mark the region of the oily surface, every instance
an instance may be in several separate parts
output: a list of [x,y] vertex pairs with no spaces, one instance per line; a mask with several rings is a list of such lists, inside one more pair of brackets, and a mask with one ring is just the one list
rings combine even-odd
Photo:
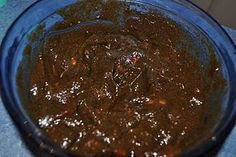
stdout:
[[54,28],[54,32],[47,36],[38,54],[38,58],[33,68],[30,80],[29,100],[25,107],[26,111],[51,140],[63,148],[84,156],[176,156],[193,144],[204,135],[211,134],[206,125],[209,120],[217,119],[217,114],[212,115],[207,113],[210,109],[211,104],[208,96],[211,91],[219,88],[224,82],[219,73],[219,66],[213,54],[211,64],[208,68],[201,65],[194,57],[190,55],[188,46],[179,49],[176,45],[185,32],[179,25],[161,16],[150,13],[140,13],[123,6],[123,20],[119,19],[120,15],[112,8],[121,9],[118,4],[113,2],[106,4],[94,3],[103,10],[94,18],[110,20],[114,23],[109,25],[105,22],[99,22],[81,26],[70,31],[58,32],[56,31],[80,24],[87,20],[92,20],[93,17],[73,17],[72,13],[81,5],[75,6],[60,13],[68,20],[64,23],[59,24]]

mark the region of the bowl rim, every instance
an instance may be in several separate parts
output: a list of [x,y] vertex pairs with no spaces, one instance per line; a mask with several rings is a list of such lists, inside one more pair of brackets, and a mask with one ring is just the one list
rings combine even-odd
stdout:
[[[46,139],[46,137],[42,135],[40,131],[34,126],[29,122],[30,120],[25,117],[22,118],[20,114],[15,112],[14,106],[16,102],[8,97],[13,93],[9,93],[10,89],[7,88],[6,83],[6,79],[2,68],[5,63],[3,56],[4,52],[5,54],[4,48],[8,41],[8,37],[11,33],[18,21],[20,21],[23,15],[24,15],[40,3],[44,3],[48,0],[43,0],[41,1],[36,1],[21,13],[14,21],[7,31],[2,41],[0,48],[0,86],[1,90],[0,90],[3,103],[15,124],[21,133],[25,135],[30,135],[29,137],[33,143],[43,151],[53,155],[60,156],[74,156],[74,154],[61,149],[60,147],[56,146]],[[197,145],[186,152],[184,152],[179,156],[195,156],[202,155],[207,152],[211,150],[215,146],[225,139],[236,123],[236,107],[229,116],[226,122],[218,132],[214,136],[214,140],[211,136],[205,141]],[[236,55],[236,47],[234,43],[230,37],[217,21],[206,12],[193,3],[189,1],[181,0],[160,0],[163,1],[168,1],[173,3],[177,3],[181,5],[183,4],[187,7],[190,7],[200,15],[206,18],[207,22],[216,29],[220,30],[219,34],[223,34],[222,38],[226,39],[229,45],[231,45],[232,55]],[[142,0],[135,0],[130,2],[132,2],[150,5],[155,6],[156,0],[147,0],[146,2]],[[236,67],[235,63],[231,60],[234,66],[232,73],[236,71]],[[236,101],[235,98],[231,98],[232,102],[231,103],[236,105]],[[235,94],[236,96],[236,91],[231,91],[230,98]],[[236,84],[236,76],[232,81],[234,82],[231,84]],[[234,56],[235,62],[236,60],[236,56]]]

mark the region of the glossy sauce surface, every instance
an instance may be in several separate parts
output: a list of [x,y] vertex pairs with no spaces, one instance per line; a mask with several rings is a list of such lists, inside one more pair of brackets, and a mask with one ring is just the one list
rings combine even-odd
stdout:
[[[204,134],[211,134],[206,127],[206,120],[217,118],[207,113],[211,105],[208,95],[214,89],[220,88],[217,84],[223,84],[224,80],[219,75],[219,66],[217,62],[213,61],[208,69],[198,62],[189,52],[189,46],[178,48],[178,43],[182,36],[186,36],[187,32],[174,22],[158,14],[137,12],[122,4],[124,19],[110,22],[105,20],[115,19],[117,15],[111,8],[120,8],[120,5],[112,1],[105,4],[95,4],[102,9],[101,13],[95,17],[98,21],[79,26],[87,19],[75,18],[69,14],[84,5],[75,6],[67,10],[62,10],[61,14],[68,19],[66,23],[59,24],[55,27],[53,32],[46,37],[40,50],[30,78],[29,103],[25,105],[25,109],[37,124],[53,142],[59,145],[64,149],[72,151],[83,156],[174,156],[179,154],[197,141]],[[77,29],[66,30],[74,25]],[[212,79],[210,86],[207,77]],[[214,55],[212,60],[216,60]]]

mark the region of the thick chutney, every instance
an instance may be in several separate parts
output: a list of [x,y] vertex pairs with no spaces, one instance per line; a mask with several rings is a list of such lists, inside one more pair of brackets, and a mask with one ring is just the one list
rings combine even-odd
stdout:
[[[105,2],[95,1],[87,1],[86,5],[82,3],[60,11],[60,15],[65,18],[65,22],[57,24],[45,38],[39,50],[36,61],[33,65],[29,86],[29,100],[25,105],[26,111],[37,125],[41,128],[51,141],[62,148],[83,156],[116,156],[120,157],[131,156],[143,156],[148,157],[165,156],[170,157],[178,155],[194,144],[204,136],[211,136],[211,132],[206,126],[206,122],[217,118],[217,114],[208,114],[212,104],[218,109],[218,104],[213,104],[209,99],[209,94],[214,90],[223,86],[224,80],[220,75],[220,67],[214,55],[209,56],[211,61],[208,67],[203,66],[189,51],[191,50],[191,39],[183,28],[172,20],[159,14],[132,10],[129,5],[112,1]],[[184,35],[187,39],[180,49],[178,43]],[[93,9],[101,11],[92,16]],[[30,55],[32,50],[28,47],[25,51]],[[85,12],[82,17],[80,9]],[[83,25],[88,20],[93,21]]]

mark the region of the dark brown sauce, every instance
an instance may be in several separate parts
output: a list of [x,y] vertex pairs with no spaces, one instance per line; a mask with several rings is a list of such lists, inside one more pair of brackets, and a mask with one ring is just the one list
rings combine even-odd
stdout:
[[[207,113],[211,105],[208,95],[211,91],[219,88],[219,84],[223,86],[224,80],[219,74],[219,66],[214,55],[211,55],[212,63],[209,69],[203,67],[188,51],[188,47],[177,50],[176,45],[181,38],[187,34],[178,24],[164,17],[150,13],[142,13],[129,9],[129,7],[122,4],[125,24],[94,24],[82,27],[69,32],[59,33],[47,37],[38,55],[30,80],[29,101],[24,107],[32,118],[53,142],[59,145],[64,149],[69,150],[83,156],[145,156],[166,156],[171,157],[179,154],[204,136],[211,133],[206,126],[206,117],[213,120],[217,118],[217,114],[211,115]],[[101,14],[94,19],[115,19],[118,15],[117,9],[121,6],[113,1],[104,4],[97,1],[85,9],[86,14],[96,7],[102,8]],[[90,17],[75,17],[73,13],[84,5],[80,4],[59,12],[67,21],[56,26],[53,31],[67,28],[90,19]],[[210,87],[207,77],[214,81]],[[23,77],[19,74],[19,80]],[[25,50],[28,55],[30,51]]]

